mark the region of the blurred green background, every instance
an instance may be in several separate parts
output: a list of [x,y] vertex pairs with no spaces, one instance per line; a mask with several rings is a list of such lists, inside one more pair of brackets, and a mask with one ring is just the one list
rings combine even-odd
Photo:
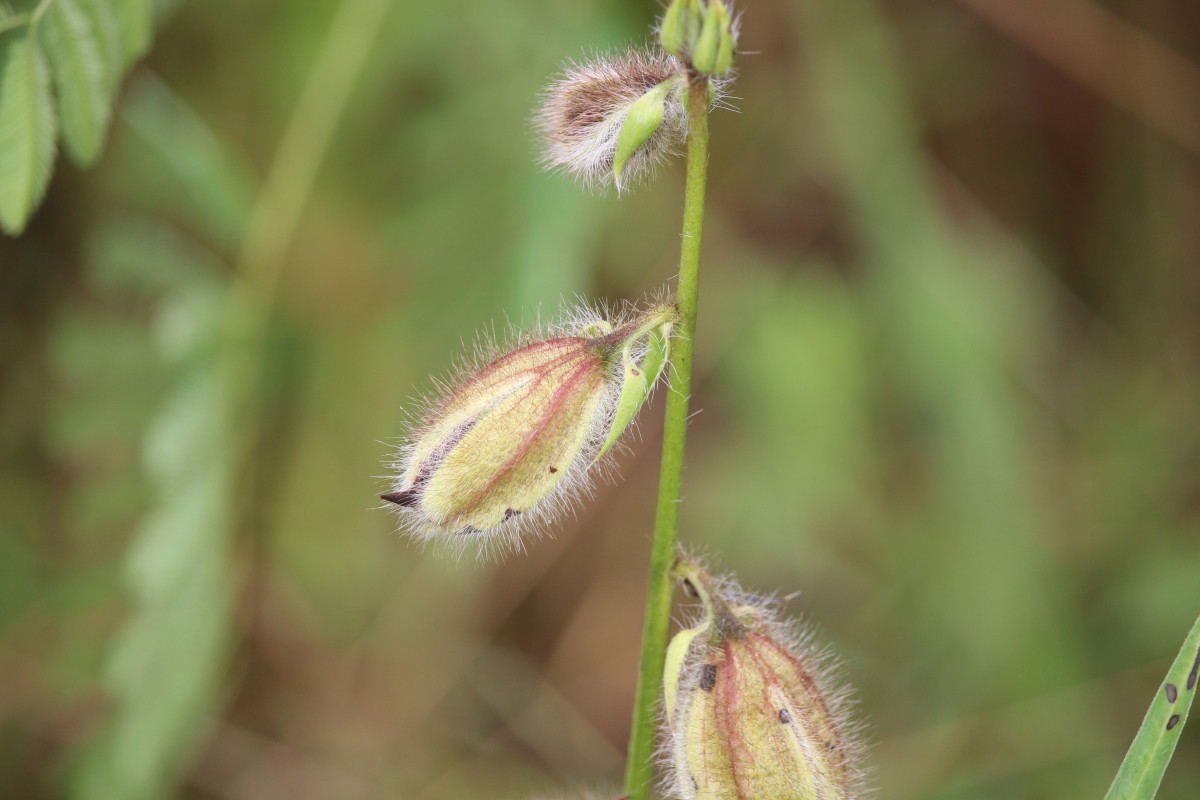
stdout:
[[[593,196],[540,169],[530,120],[540,90],[563,60],[645,39],[658,8],[650,2],[244,2],[164,3],[153,48],[124,84],[105,155],[89,172],[60,163],[46,202],[23,237],[0,241],[0,795],[13,798],[513,798],[619,782],[633,693],[663,397],[649,407],[617,481],[547,537],[497,564],[451,559],[398,536],[375,498],[411,398],[430,388],[480,330],[553,314],[563,297],[639,298],[674,278],[681,207],[681,165],[629,196]],[[872,780],[882,799],[1101,798],[1200,601],[1200,6],[1163,0],[955,0],[746,0],[734,112],[715,117],[683,538],[759,591],[800,592],[788,605],[843,656],[869,731]],[[1200,735],[1188,728],[1159,797],[1194,798],[1200,781]]]

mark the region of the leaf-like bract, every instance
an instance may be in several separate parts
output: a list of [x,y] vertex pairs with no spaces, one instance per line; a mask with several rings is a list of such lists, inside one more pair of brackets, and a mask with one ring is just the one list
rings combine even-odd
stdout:
[[624,379],[610,431],[596,458],[602,456],[613,446],[641,408],[667,363],[669,348],[669,337],[658,331],[650,333],[646,351],[639,369],[632,353],[633,341],[628,342],[623,351]]
[[0,34],[0,228],[14,235],[24,229],[31,212],[43,195],[50,176],[54,150],[56,120],[53,112],[48,68],[37,44],[24,27]]
[[617,140],[613,168],[614,177],[619,186],[623,169],[636,152],[654,136],[664,119],[666,99],[674,84],[675,79],[671,78],[655,86],[640,97],[631,105],[623,122]]
[[43,21],[44,43],[54,78],[66,147],[75,162],[85,167],[94,161],[102,146],[110,112],[107,85],[108,79],[99,41],[91,18],[75,0],[57,0],[50,8]]

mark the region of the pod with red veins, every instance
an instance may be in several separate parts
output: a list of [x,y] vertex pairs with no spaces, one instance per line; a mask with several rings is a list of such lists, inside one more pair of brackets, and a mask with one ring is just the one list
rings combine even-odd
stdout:
[[499,537],[500,544],[513,544],[520,532],[552,519],[586,487],[587,473],[612,426],[628,378],[622,364],[634,343],[671,324],[674,307],[660,306],[616,327],[603,320],[591,319],[576,332],[528,342],[473,371],[448,390],[432,408],[400,454],[392,490],[381,497],[394,504],[405,527],[425,538]]
[[703,621],[679,636],[700,630],[701,636],[691,635],[688,657],[667,666],[681,671],[677,679],[665,681],[675,796],[691,800],[852,800],[860,794],[859,747],[852,727],[844,721],[842,693],[830,690],[822,658],[797,642],[760,601],[749,603],[729,582],[715,582],[698,569],[686,578],[694,586],[699,585],[706,609]]

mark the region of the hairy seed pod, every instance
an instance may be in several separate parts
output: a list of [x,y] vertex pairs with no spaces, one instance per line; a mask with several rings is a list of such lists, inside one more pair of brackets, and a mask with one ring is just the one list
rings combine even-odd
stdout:
[[730,582],[715,581],[693,564],[684,564],[679,572],[698,591],[705,604],[705,615],[698,626],[681,632],[685,644],[669,653],[665,685],[675,796],[689,800],[851,800],[858,796],[860,780],[857,765],[859,746],[842,716],[843,695],[829,690],[823,658],[775,620],[766,602],[743,594]]
[[537,119],[544,139],[544,161],[549,167],[560,169],[590,187],[626,186],[652,174],[657,165],[680,148],[686,137],[686,74],[681,62],[666,53],[630,50],[619,55],[600,57],[588,62],[569,65],[547,91]]
[[396,506],[407,528],[424,537],[485,537],[510,545],[521,531],[551,519],[586,485],[586,474],[596,457],[630,423],[661,371],[666,349],[654,343],[666,342],[676,313],[672,305],[660,305],[615,325],[594,315],[584,318],[569,330],[525,343],[468,373],[437,400],[397,459],[393,490],[381,497]]

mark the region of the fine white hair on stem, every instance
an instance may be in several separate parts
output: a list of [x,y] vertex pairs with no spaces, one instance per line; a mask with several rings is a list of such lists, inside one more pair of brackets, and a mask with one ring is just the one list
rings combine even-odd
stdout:
[[546,90],[536,119],[544,143],[543,162],[548,168],[560,170],[590,188],[606,188],[614,184],[613,169],[619,133],[631,105],[651,89],[676,75],[682,78],[667,94],[662,122],[652,136],[634,154],[624,166],[621,188],[651,176],[663,161],[680,150],[686,138],[687,116],[684,101],[686,67],[678,60],[660,51],[632,48],[624,51],[567,64],[556,80]]

